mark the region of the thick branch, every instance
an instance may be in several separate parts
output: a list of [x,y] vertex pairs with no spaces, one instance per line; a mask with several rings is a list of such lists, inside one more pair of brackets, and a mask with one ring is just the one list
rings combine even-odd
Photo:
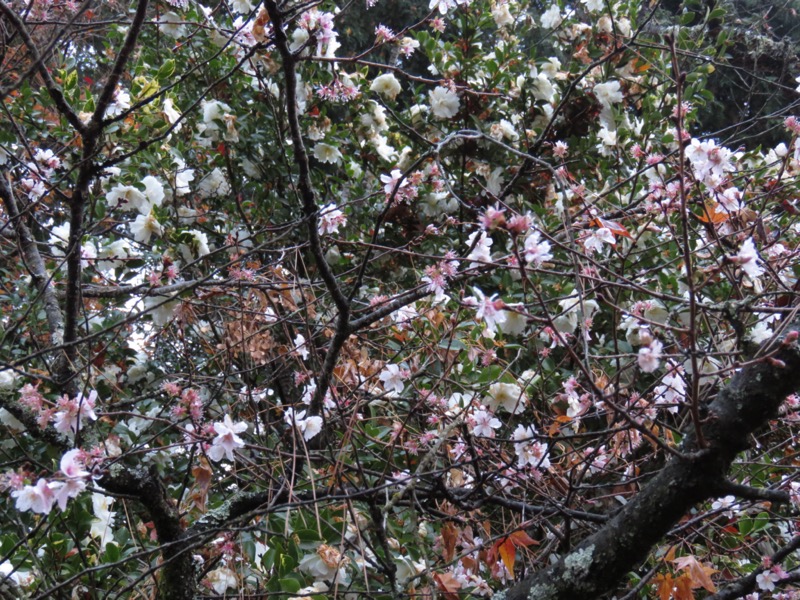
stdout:
[[159,584],[159,599],[164,600],[192,600],[195,596],[197,582],[191,554],[188,550],[189,543],[184,533],[179,514],[155,471],[142,469],[123,469],[115,470],[112,466],[112,472],[101,479],[99,484],[109,492],[136,497],[145,508],[153,522],[159,541],[162,545],[163,562]]
[[707,448],[699,449],[693,430],[687,432],[682,450],[684,457],[674,457],[656,477],[602,528],[553,565],[534,574],[496,597],[512,600],[564,600],[576,598],[594,598],[613,589],[624,575],[641,562],[650,550],[691,507],[714,496],[720,488],[721,481],[738,453],[747,448],[749,436],[769,419],[776,415],[779,407],[788,395],[800,389],[800,348],[796,340],[797,334],[790,332],[791,343],[776,342],[762,347],[762,355],[776,350],[775,358],[784,363],[784,368],[776,361],[763,361],[752,363],[736,374],[728,385],[723,388],[709,408],[709,415],[702,426]]

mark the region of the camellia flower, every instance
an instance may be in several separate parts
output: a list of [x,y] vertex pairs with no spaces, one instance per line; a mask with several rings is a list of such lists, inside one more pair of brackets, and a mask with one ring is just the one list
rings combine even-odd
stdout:
[[387,73],[377,77],[370,86],[370,90],[390,99],[394,100],[401,91],[401,85],[393,73]]
[[226,414],[222,422],[216,422],[213,426],[217,435],[212,442],[212,445],[207,452],[209,458],[214,461],[220,461],[224,455],[230,461],[234,461],[234,456],[233,451],[238,448],[244,447],[244,441],[237,435],[247,429],[247,424],[244,422],[233,423],[231,419],[230,415]]
[[313,152],[316,159],[323,163],[336,164],[340,164],[342,160],[342,155],[338,148],[332,145],[320,142],[315,145]]
[[321,432],[323,421],[320,416],[312,416],[306,417],[306,410],[297,412],[292,408],[286,408],[284,415],[284,421],[289,425],[296,428],[307,442]]
[[460,101],[458,95],[446,87],[438,86],[429,92],[429,99],[431,111],[434,116],[439,119],[449,119],[455,116],[458,112],[460,108]]
[[512,414],[519,414],[523,412],[527,406],[528,400],[527,396],[519,385],[499,382],[490,386],[488,396],[484,398],[485,405],[496,411],[501,407],[508,412]]
[[541,15],[540,21],[543,28],[548,29],[556,28],[563,21],[563,17],[557,4],[553,4],[550,8]]
[[[475,246],[467,257],[471,261],[481,261],[470,263],[470,268],[481,266],[481,263],[487,263],[492,261],[491,252],[491,248],[493,241],[484,231],[475,231],[468,237],[467,244],[470,247]],[[475,238],[478,238],[477,243]]]
[[615,80],[610,80],[606,82],[597,84],[593,87],[593,92],[598,101],[605,107],[609,107],[613,104],[622,102],[624,98],[621,90],[619,81]]
[[135,241],[148,244],[152,235],[161,236],[163,232],[163,228],[153,212],[147,215],[142,214],[138,215],[134,222],[129,224],[130,229]]
[[99,493],[93,493],[92,500],[93,512],[95,516],[91,523],[90,535],[98,539],[101,549],[104,549],[107,544],[113,541],[113,532],[111,528],[116,514],[115,512],[110,510],[115,498]]

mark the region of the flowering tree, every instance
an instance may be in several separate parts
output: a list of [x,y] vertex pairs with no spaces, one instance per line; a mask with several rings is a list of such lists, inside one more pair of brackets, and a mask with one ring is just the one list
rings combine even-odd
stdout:
[[780,109],[750,118],[784,142],[754,147],[741,123],[713,132],[697,116],[716,99],[705,88],[710,74],[730,67],[723,9],[715,7],[683,27],[662,25],[656,3],[588,1],[544,6],[523,0],[432,0],[422,18],[400,29],[377,23],[369,45],[351,53],[341,47],[349,3],[233,0],[206,4],[187,0],[85,2],[2,1],[0,240],[3,246],[0,417],[4,428],[0,544],[1,589],[12,597],[323,597],[491,596],[509,599],[629,597],[795,598],[800,482],[793,444],[800,419],[800,323],[797,319],[800,142],[794,81],[772,81]]

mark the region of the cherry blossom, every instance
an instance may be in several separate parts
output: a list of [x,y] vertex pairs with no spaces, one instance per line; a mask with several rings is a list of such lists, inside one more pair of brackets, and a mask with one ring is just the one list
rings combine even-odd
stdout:
[[306,417],[306,410],[296,412],[292,407],[285,409],[284,416],[284,420],[287,424],[296,428],[300,433],[306,442],[319,434],[322,428],[323,422],[322,418],[318,416],[310,416]]
[[234,461],[234,450],[245,446],[244,441],[237,435],[247,430],[247,424],[243,422],[233,423],[229,414],[226,414],[222,422],[217,422],[213,424],[213,428],[217,436],[213,439],[211,447],[208,449],[207,454],[210,459],[214,461],[218,461],[225,457],[230,461]]
[[68,399],[66,396],[61,398],[58,403],[59,410],[53,415],[53,425],[56,430],[73,438],[78,430],[85,425],[84,420],[88,419],[93,421],[97,419],[94,409],[98,396],[96,391],[92,390],[88,396],[84,397],[83,393],[79,393],[74,399]]

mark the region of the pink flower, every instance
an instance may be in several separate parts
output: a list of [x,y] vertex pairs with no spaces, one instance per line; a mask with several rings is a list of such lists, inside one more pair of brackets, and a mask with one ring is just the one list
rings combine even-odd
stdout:
[[23,489],[14,491],[10,494],[16,499],[16,507],[19,511],[24,512],[29,510],[35,513],[44,514],[49,514],[55,501],[55,495],[49,483],[44,479],[39,479],[35,486],[26,485]]
[[613,234],[609,228],[602,227],[593,231],[582,241],[587,255],[591,255],[596,251],[602,251],[604,243],[605,244],[615,245],[615,239]]
[[526,238],[524,244],[524,255],[526,262],[533,263],[536,268],[541,267],[544,262],[552,260],[553,256],[551,252],[551,246],[549,242],[541,240],[541,235],[539,231],[533,230]]
[[503,424],[492,413],[482,408],[481,409],[474,411],[470,420],[472,423],[472,435],[480,437],[485,437],[494,438],[494,429],[500,428]]
[[217,435],[212,442],[212,445],[207,454],[212,461],[220,461],[224,455],[229,461],[234,461],[234,456],[233,451],[238,448],[244,447],[244,441],[237,435],[247,429],[247,424],[243,422],[233,423],[230,417],[227,413],[222,422],[216,422],[213,426]]
[[58,406],[59,410],[53,415],[53,423],[56,430],[72,438],[83,425],[82,419],[96,420],[97,416],[94,411],[97,398],[97,392],[93,390],[88,397],[84,397],[81,392],[73,399],[69,399],[65,396],[60,399]]
[[378,377],[383,383],[384,389],[388,392],[393,392],[399,395],[404,389],[404,385],[403,381],[407,376],[405,372],[396,364],[388,364]]

